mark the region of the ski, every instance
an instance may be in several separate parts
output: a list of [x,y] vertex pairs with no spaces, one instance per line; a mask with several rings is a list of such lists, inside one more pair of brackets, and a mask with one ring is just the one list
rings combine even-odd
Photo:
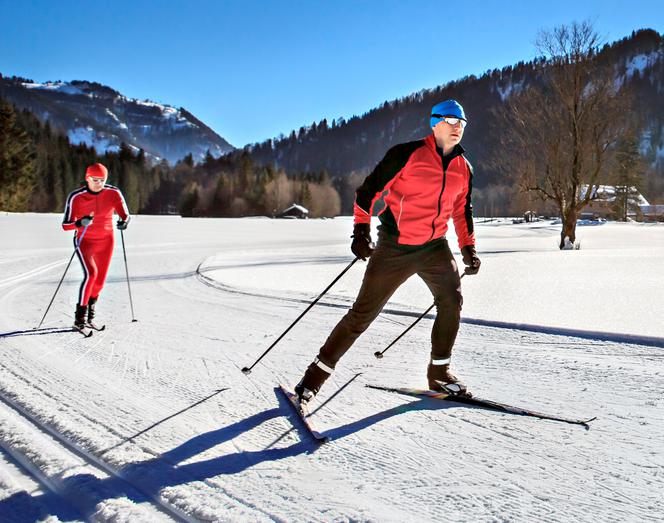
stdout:
[[583,426],[589,430],[589,423],[597,418],[596,417],[585,419],[570,418],[559,416],[551,415],[528,409],[467,395],[455,395],[428,390],[411,388],[384,387],[375,385],[367,384],[366,387],[374,389],[397,393],[417,397],[425,397],[433,399],[450,401],[474,406],[483,407],[498,411],[507,412],[520,415],[533,417]]
[[97,325],[91,322],[86,322],[86,327],[96,331],[104,331],[106,326],[105,324],[100,326]]
[[328,437],[320,433],[311,422],[310,415],[308,408],[305,404],[300,403],[295,394],[282,385],[278,387],[292,406],[299,417],[303,425],[307,431],[317,442],[322,443],[329,441]]
[[94,331],[91,329],[87,327],[74,327],[76,326],[72,327],[72,331],[77,332],[81,334],[85,337],[88,338],[92,336]]

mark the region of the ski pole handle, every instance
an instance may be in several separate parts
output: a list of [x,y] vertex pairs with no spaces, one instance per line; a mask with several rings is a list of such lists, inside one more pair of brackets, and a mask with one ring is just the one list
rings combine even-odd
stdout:
[[84,228],[81,234],[80,239],[79,237],[75,244],[76,245],[76,249],[78,249],[89,227],[92,222],[91,221],[88,225],[84,226]]

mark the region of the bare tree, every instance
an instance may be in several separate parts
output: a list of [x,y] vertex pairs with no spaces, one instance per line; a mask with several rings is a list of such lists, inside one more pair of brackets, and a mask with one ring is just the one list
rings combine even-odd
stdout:
[[541,31],[537,41],[537,48],[547,60],[537,62],[537,80],[512,97],[504,114],[505,124],[501,129],[504,152],[511,154],[509,159],[503,158],[503,166],[509,168],[523,190],[537,193],[543,200],[554,202],[562,219],[560,249],[564,246],[566,236],[574,243],[577,214],[592,198],[605,173],[612,146],[628,123],[627,96],[621,90],[612,65],[598,56],[599,36],[589,22],[575,23],[568,26],[559,26],[550,31]]

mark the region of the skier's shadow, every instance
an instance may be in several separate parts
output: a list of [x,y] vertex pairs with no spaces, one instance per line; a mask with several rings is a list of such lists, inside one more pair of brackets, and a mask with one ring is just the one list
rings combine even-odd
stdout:
[[371,415],[361,419],[331,430],[324,433],[332,442],[343,438],[360,431],[395,416],[409,412],[420,411],[430,411],[445,410],[451,408],[455,408],[453,404],[430,399],[428,398],[423,398],[418,400],[405,403]]
[[0,339],[5,338],[21,336],[25,336],[46,335],[64,333],[70,333],[74,330],[72,328],[48,327],[47,328],[31,329],[12,331],[4,333],[0,333]]
[[[78,497],[78,510],[85,514],[93,513],[97,504],[105,500],[125,497],[137,503],[149,501],[149,497],[159,497],[159,492],[165,488],[198,481],[206,481],[216,477],[215,482],[224,482],[223,476],[231,476],[265,462],[272,462],[314,452],[321,446],[301,428],[299,441],[286,447],[274,447],[276,443],[294,430],[290,428],[264,449],[229,453],[204,460],[186,463],[193,458],[229,441],[236,440],[268,421],[285,415],[293,410],[288,401],[274,389],[280,406],[254,414],[249,417],[226,426],[194,437],[182,444],[152,459],[128,465],[119,470],[121,477],[131,484],[140,485],[142,493],[127,487],[127,483],[114,477],[96,478],[89,474],[78,474],[65,479],[65,491],[75,492],[77,485],[87,484],[88,497]],[[424,399],[397,406],[326,432],[332,443],[394,416],[417,410],[439,410],[451,407],[442,403]],[[12,514],[11,521],[23,521],[17,515],[21,507],[26,507],[26,492],[22,491],[0,501],[0,519],[5,515]],[[31,496],[31,504],[38,506],[48,506],[53,504],[53,494],[46,493]]]

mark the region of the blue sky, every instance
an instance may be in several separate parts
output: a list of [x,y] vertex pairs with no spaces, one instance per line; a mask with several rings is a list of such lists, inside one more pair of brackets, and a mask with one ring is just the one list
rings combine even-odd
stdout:
[[489,1],[336,1],[172,0],[58,1],[0,0],[0,72],[4,75],[18,75],[38,81],[84,79],[109,85],[127,96],[185,107],[236,146],[264,140],[317,121],[361,114],[382,103],[471,74],[477,74],[534,57],[537,31],[561,24],[588,19],[594,22],[599,33],[609,42],[629,35],[632,30],[648,27],[664,33],[664,0]]

